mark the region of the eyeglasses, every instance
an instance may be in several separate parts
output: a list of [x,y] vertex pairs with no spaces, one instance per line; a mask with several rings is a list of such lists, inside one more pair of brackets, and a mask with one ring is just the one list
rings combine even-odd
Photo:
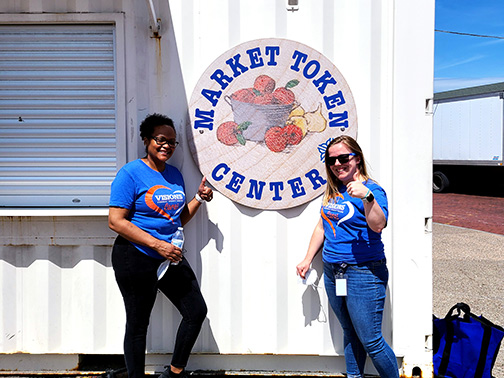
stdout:
[[348,154],[343,154],[336,156],[330,156],[327,158],[327,162],[329,166],[331,166],[335,164],[337,160],[340,164],[344,164],[348,162],[352,156],[356,156],[356,154],[354,153],[350,153]]
[[178,141],[170,140],[168,140],[162,137],[157,137],[153,136],[152,138],[156,143],[157,145],[162,146],[166,144],[168,144],[169,147],[175,148],[179,143]]

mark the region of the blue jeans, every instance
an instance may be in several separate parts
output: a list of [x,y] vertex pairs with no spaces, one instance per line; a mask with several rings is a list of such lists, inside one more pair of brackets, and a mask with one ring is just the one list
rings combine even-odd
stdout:
[[[329,263],[324,262],[324,282],[329,302],[341,325],[344,333],[344,352],[348,378],[359,378],[364,377],[364,370],[366,355],[369,355],[380,376],[386,378],[399,378],[396,356],[384,339],[381,330],[388,275],[385,259],[378,261],[343,267],[339,264]],[[336,296],[335,281],[338,275],[343,273],[347,276],[347,296]]]

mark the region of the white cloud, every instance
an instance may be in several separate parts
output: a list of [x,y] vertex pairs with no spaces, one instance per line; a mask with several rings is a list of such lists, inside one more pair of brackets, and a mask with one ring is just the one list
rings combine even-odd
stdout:
[[485,58],[485,56],[481,55],[477,55],[466,59],[442,64],[437,64],[436,67],[436,71],[452,68],[458,66],[467,64],[475,61],[480,60]]
[[477,47],[485,47],[497,45],[504,43],[504,39],[487,39],[478,44]]

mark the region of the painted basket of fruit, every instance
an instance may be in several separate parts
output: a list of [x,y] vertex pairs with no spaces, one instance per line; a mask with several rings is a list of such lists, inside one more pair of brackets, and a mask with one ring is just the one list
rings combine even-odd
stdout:
[[271,104],[258,104],[242,102],[234,99],[231,97],[226,97],[226,101],[230,104],[233,111],[234,122],[238,124],[242,124],[245,122],[250,122],[250,123],[247,129],[242,132],[245,139],[253,141],[263,141],[265,133],[268,129],[274,126],[278,126],[283,127],[294,104],[283,105]]
[[290,88],[298,84],[298,80],[293,80],[284,87],[279,87],[275,89],[275,81],[266,75],[262,75],[257,77],[253,88],[244,88],[236,91],[230,96],[225,96],[226,102],[231,106],[235,123],[239,125],[248,122],[248,126],[243,132],[243,136],[246,140],[257,141],[264,141],[265,134],[268,129],[275,126],[284,127],[295,102],[295,97]]

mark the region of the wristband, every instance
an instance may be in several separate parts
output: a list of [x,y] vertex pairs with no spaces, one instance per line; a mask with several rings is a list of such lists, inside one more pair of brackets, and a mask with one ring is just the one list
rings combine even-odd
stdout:
[[364,200],[365,199],[366,199],[370,192],[370,189],[368,189],[368,190],[364,197],[360,198]]
[[362,201],[365,203],[369,203],[373,202],[375,198],[374,197],[373,192],[371,192],[368,188],[368,192],[364,198],[362,198]]
[[197,192],[194,197],[199,203],[203,203],[204,201]]

